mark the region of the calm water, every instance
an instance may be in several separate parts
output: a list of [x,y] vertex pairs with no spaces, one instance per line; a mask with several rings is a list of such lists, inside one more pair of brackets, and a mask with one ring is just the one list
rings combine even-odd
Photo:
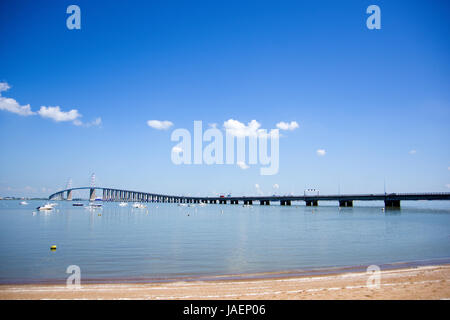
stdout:
[[[36,212],[35,208],[45,201],[29,201],[29,206],[21,206],[18,201],[0,201],[0,282],[36,282],[65,280],[68,275],[64,272],[69,265],[77,265],[81,268],[82,280],[125,279],[155,279],[189,276],[264,272],[269,271],[300,270],[337,266],[351,266],[446,258],[450,258],[450,202],[403,202],[401,210],[381,212],[382,203],[371,203],[372,207],[359,207],[340,209],[332,204],[315,208],[300,206],[285,207],[256,205],[250,208],[233,205],[210,205],[192,208],[180,207],[174,204],[149,204],[147,209],[134,209],[130,206],[122,208],[116,203],[107,203],[102,210],[91,211],[82,207],[73,207],[69,202],[62,202],[51,212]],[[50,245],[57,245],[57,251],[49,251]]]

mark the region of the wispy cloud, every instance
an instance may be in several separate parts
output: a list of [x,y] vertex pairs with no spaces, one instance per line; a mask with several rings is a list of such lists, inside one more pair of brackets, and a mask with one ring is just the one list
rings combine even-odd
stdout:
[[411,151],[410,149],[409,154],[413,155],[417,153],[418,152],[414,149],[412,150]]
[[245,170],[249,168],[249,167],[246,163],[242,161],[238,161],[236,164],[243,170]]
[[21,106],[15,99],[3,97],[1,93],[10,89],[10,85],[5,82],[0,82],[0,110],[11,112],[19,115],[24,116],[38,115],[43,118],[51,119],[56,122],[72,122],[74,125],[81,126],[83,125],[87,127],[94,126],[101,126],[101,118],[97,118],[93,121],[85,124],[79,119],[83,116],[75,109],[68,111],[62,111],[59,106],[43,106],[36,112],[32,111],[29,104]]
[[158,130],[166,130],[172,126],[174,124],[170,121],[166,121],[168,120],[163,121],[157,120],[148,120],[147,123],[148,126]]
[[278,184],[274,184],[273,187],[273,189],[279,189],[279,185]]
[[444,185],[448,188],[450,188],[450,184],[448,184]]
[[91,126],[100,126],[102,125],[102,121],[101,117],[96,118],[94,121],[93,121],[86,124],[86,126],[90,127]]
[[276,124],[276,127],[281,130],[288,130],[290,131],[294,130],[299,127],[298,123],[295,121],[291,121],[290,123],[286,122],[280,122]]
[[326,152],[326,150],[322,149],[318,149],[316,152],[318,156],[325,156]]

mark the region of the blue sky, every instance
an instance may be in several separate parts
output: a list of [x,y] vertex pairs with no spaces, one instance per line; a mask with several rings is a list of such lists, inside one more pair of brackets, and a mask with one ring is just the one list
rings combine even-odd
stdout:
[[[45,196],[64,187],[70,177],[74,186],[89,185],[90,173],[95,172],[98,185],[177,194],[200,194],[225,193],[242,194],[303,193],[304,188],[317,188],[326,193],[382,192],[385,180],[388,192],[450,192],[450,151],[449,147],[450,93],[450,6],[447,1],[32,1],[2,1],[0,5],[0,81],[11,87],[1,93],[2,97],[14,99],[20,106],[30,105],[32,115],[26,116],[0,109],[0,195]],[[277,123],[296,121],[300,126],[294,130],[281,132],[279,173],[271,176],[261,176],[259,164],[244,170],[236,165],[174,165],[171,160],[171,151],[175,144],[170,139],[171,132],[179,127],[193,131],[193,120],[202,120],[204,127],[215,122],[219,129],[230,118],[246,124],[255,119],[265,129],[275,128]],[[66,26],[66,7],[76,3],[81,9],[81,30],[69,30]],[[381,30],[369,30],[366,26],[366,7],[376,3],[381,9]],[[174,123],[168,130],[157,130],[146,125],[148,120],[166,120]],[[59,118],[48,118],[42,108],[59,106]],[[76,110],[78,124],[70,120],[69,110]],[[317,155],[319,149],[325,150],[325,155]]]

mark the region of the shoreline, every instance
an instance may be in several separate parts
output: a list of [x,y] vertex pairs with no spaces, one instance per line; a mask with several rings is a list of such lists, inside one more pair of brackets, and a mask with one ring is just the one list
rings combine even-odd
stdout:
[[219,278],[212,280],[184,280],[167,282],[135,283],[81,283],[81,288],[67,288],[65,284],[0,284],[0,300],[17,299],[137,299],[170,300],[174,299],[191,300],[277,299],[283,300],[292,299],[439,299],[450,299],[450,263],[441,264],[405,267],[404,265],[387,269],[381,267],[379,288],[370,288],[366,285],[370,275],[363,271],[348,270],[327,274],[306,275],[278,274],[278,277],[229,279]]
[[[360,264],[362,265],[308,268],[304,269],[256,272],[253,273],[197,275],[197,274],[188,275],[151,277],[133,278],[82,278],[83,284],[154,284],[163,283],[184,282],[207,281],[228,281],[251,280],[280,279],[292,277],[309,276],[335,275],[352,272],[365,272],[369,264]],[[386,270],[426,266],[445,265],[450,264],[450,257],[446,258],[438,258],[421,260],[390,262],[392,263],[380,263],[376,264],[382,270]],[[20,280],[0,281],[0,286],[13,285],[60,285],[65,283],[67,277],[60,279],[39,279],[32,281]]]

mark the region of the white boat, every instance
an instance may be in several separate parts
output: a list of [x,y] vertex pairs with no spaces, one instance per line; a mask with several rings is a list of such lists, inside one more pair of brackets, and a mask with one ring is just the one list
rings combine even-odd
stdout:
[[188,205],[184,203],[179,203],[178,206],[182,207],[186,207]]
[[23,201],[19,203],[21,204],[19,205],[27,205],[29,204],[25,201]]
[[94,202],[90,202],[89,205],[90,208],[100,208],[104,205],[102,203]]
[[206,205],[206,203],[199,202],[201,203],[197,204],[201,207],[207,206]]
[[143,209],[147,207],[145,205],[141,203],[136,202],[131,206],[134,208]]
[[46,211],[54,209],[52,208],[54,207],[50,204],[48,203],[43,206],[40,206],[36,208],[37,210],[42,211]]
[[128,205],[128,203],[124,202],[120,202],[119,205],[121,207],[129,206]]
[[47,204],[53,208],[59,204],[56,203],[49,203]]

